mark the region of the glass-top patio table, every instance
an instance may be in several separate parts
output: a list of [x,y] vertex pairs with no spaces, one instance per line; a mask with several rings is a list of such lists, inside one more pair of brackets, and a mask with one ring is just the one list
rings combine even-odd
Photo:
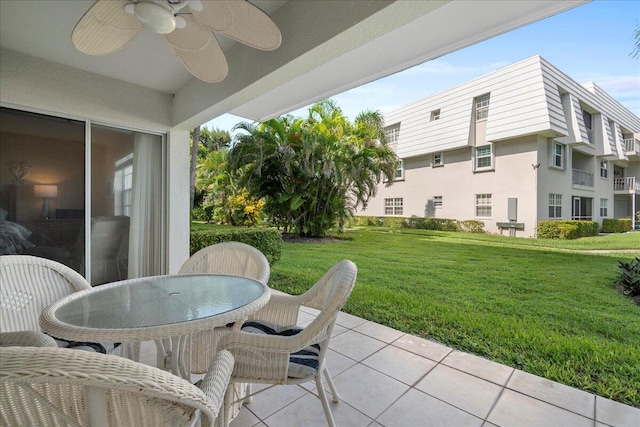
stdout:
[[199,275],[179,275],[157,276],[133,279],[103,285],[71,294],[48,307],[41,314],[40,323],[43,330],[53,336],[68,340],[91,342],[112,342],[133,343],[150,340],[156,341],[161,351],[170,356],[172,373],[189,379],[190,347],[190,335],[199,331],[210,330],[248,317],[266,304],[270,296],[270,290],[266,285],[249,278],[221,275]]

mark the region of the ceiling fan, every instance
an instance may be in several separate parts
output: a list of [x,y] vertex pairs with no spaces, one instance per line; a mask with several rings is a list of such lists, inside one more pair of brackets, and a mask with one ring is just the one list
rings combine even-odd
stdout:
[[267,14],[254,5],[244,0],[98,0],[77,23],[72,34],[72,43],[81,52],[92,55],[107,55],[115,52],[127,45],[146,27],[157,33],[162,35],[170,48],[192,74],[199,79],[210,83],[222,81],[228,75],[228,65],[223,52],[212,31],[216,32],[246,45],[263,50],[275,50],[281,45],[281,35],[280,30]]

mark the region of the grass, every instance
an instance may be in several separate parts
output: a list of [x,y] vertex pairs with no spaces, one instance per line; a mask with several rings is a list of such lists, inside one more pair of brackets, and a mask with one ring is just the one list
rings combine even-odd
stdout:
[[[483,356],[500,363],[640,408],[640,308],[618,293],[611,285],[617,274],[617,260],[628,260],[640,255],[640,232],[567,241],[508,238],[500,236],[378,228],[347,231],[344,240],[333,243],[285,243],[281,260],[273,266],[269,286],[289,293],[298,294],[304,292],[331,266],[345,257],[354,261],[359,269],[357,285],[344,310],[350,313],[408,333],[432,339],[457,349]],[[637,249],[629,253],[586,253],[575,251],[626,249]]]

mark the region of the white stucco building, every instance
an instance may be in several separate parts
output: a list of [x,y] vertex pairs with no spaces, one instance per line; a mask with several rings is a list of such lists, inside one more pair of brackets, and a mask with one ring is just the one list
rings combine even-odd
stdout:
[[640,119],[595,84],[580,85],[540,56],[534,56],[461,85],[415,102],[384,116],[389,141],[403,163],[392,186],[381,184],[377,195],[360,215],[445,218],[461,220],[479,220],[485,222],[485,231],[522,236],[535,236],[537,221],[552,219],[585,219],[601,221],[605,218],[631,218],[640,208]]

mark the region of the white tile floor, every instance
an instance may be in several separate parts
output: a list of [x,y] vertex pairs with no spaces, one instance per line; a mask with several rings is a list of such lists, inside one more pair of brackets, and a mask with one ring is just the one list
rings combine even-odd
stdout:
[[[337,426],[404,427],[431,426],[539,426],[640,427],[640,409],[625,405],[523,372],[476,356],[461,352],[431,341],[409,335],[345,313],[340,312],[326,359],[342,401],[331,405]],[[255,396],[232,423],[232,427],[266,426],[273,427],[310,426],[327,426],[320,401],[313,395],[314,383],[304,386],[278,386]],[[315,314],[311,309],[301,315],[301,323],[310,322]],[[149,354],[145,359],[154,360]]]

